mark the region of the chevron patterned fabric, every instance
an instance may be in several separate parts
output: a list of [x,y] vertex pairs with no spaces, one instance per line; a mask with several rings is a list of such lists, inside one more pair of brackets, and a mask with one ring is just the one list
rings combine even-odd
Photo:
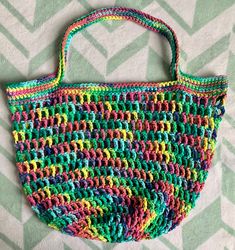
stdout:
[[[227,0],[222,2],[194,0],[189,5],[187,0],[175,1],[147,0],[142,3],[118,0],[108,4],[104,1],[51,0],[47,5],[41,0],[26,1],[0,0],[0,32],[1,37],[0,52],[1,85],[0,94],[0,181],[1,185],[0,202],[1,234],[0,249],[174,249],[234,249],[235,245],[235,163],[235,112],[234,108],[235,54],[234,2]],[[181,52],[180,63],[185,72],[195,75],[228,75],[229,83],[224,115],[224,104],[227,85],[227,79],[223,77],[193,77],[180,71],[176,75],[168,72],[170,52],[160,37],[131,22],[117,22],[111,18],[103,22],[86,28],[73,38],[68,58],[67,48],[62,55],[60,65],[67,64],[67,73],[59,68],[60,75],[52,74],[38,80],[25,81],[55,71],[58,55],[56,51],[61,37],[57,38],[71,21],[97,8],[116,5],[139,9],[171,24],[178,35]],[[76,222],[85,211],[90,218],[82,221],[90,226],[88,231],[81,230]],[[104,243],[100,241],[115,242],[153,238],[172,229],[177,225],[174,230],[155,239],[140,242]],[[22,86],[8,85],[7,89],[11,112],[10,119],[5,91],[6,83],[20,81]],[[196,138],[200,137],[201,148],[193,148],[189,133],[195,133]],[[77,159],[71,160],[72,154],[83,159],[76,172],[70,171]],[[115,211],[115,216],[111,218],[107,211],[113,209],[112,204],[121,204],[122,211]],[[54,216],[72,209],[75,213],[66,216],[61,220],[53,220]],[[20,182],[33,209],[43,221],[50,225],[51,229],[36,217],[25,198]],[[67,143],[69,129],[77,128],[80,132]],[[26,102],[29,95],[39,98],[34,107]],[[52,139],[48,125],[52,121],[57,132]],[[58,209],[51,209],[48,197],[59,203]],[[51,158],[51,149],[59,151],[64,157]],[[41,125],[40,134],[29,134],[30,125],[34,129]],[[95,239],[93,241],[61,234],[55,228],[71,235]],[[196,161],[202,168],[182,169],[181,165],[193,166]],[[175,48],[171,38],[167,37],[171,46],[174,66]],[[16,158],[11,137],[12,117],[13,123]],[[91,162],[92,153],[99,154],[101,161]],[[136,223],[128,220],[128,212],[136,215]],[[102,193],[97,194],[90,189],[89,196],[86,189],[90,185]],[[179,148],[170,133],[183,142]],[[28,84],[31,88],[27,94],[22,88]],[[62,146],[57,149],[53,146],[57,139]],[[138,168],[133,167],[133,159],[138,159]],[[207,92],[197,86],[206,83]],[[106,219],[113,221],[113,230],[109,231],[110,225]],[[97,82],[94,84],[76,84],[79,82]],[[180,211],[172,209],[178,202]],[[168,81],[174,76],[178,77],[178,81]],[[160,213],[169,219],[163,222]],[[192,124],[182,122],[188,117]],[[159,147],[161,154],[150,154],[154,150],[159,152]],[[42,158],[37,156],[42,152],[47,155]],[[185,136],[176,137],[180,130]],[[79,185],[81,192],[73,192]],[[62,137],[64,128],[67,132],[66,137]],[[59,95],[50,96],[51,91]],[[103,111],[103,116],[99,116],[99,110]],[[124,149],[121,155],[119,147]],[[208,178],[207,171],[210,166]]]

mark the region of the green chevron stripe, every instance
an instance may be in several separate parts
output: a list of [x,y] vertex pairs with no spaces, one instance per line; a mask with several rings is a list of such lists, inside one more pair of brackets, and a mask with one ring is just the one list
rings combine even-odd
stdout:
[[29,56],[29,51],[14,37],[1,23],[0,25],[0,32],[14,45],[16,49],[18,49],[27,59]]
[[169,2],[168,2],[164,0],[154,0],[159,3],[159,5],[173,17],[189,35],[192,35],[205,25],[210,21],[211,21],[220,14],[234,4],[234,0],[225,0],[221,2],[220,0],[197,0],[196,7],[194,14],[194,18],[193,25],[191,28],[178,13],[170,6]]
[[180,51],[180,55],[181,59],[185,60],[186,61],[188,57],[187,53],[181,48]]
[[[72,0],[52,0],[48,1],[46,5],[44,0],[37,0],[36,2],[36,6],[34,14],[34,23],[32,27],[33,31],[34,31],[49,19],[62,9],[72,2]],[[66,19],[65,21],[67,21]]]
[[4,158],[8,159],[11,163],[15,164],[15,157],[13,157],[0,143],[0,153]]
[[221,214],[221,210],[220,206],[221,202],[219,198],[218,199],[214,201],[211,205],[206,208],[200,213],[188,222],[189,223],[184,224],[182,233],[183,235],[183,243],[184,249],[195,249],[201,244],[204,242],[220,229],[221,225],[220,214]]
[[216,147],[216,151],[213,159],[213,165],[216,165],[220,160],[221,162],[221,144],[218,143]]
[[143,244],[142,245],[142,250],[150,250],[148,247]]
[[36,4],[36,8],[34,12],[34,22],[33,24],[29,23],[27,19],[11,4],[6,0],[1,0],[1,2],[8,10],[13,16],[17,18],[19,22],[27,28],[30,32],[34,32],[37,29],[45,22],[63,8],[71,2],[73,0],[49,0],[45,6],[45,1],[41,0],[37,0]]
[[4,82],[9,82],[18,81],[20,78],[22,81],[27,79],[23,76],[21,72],[12,64],[0,53],[0,68],[5,70],[1,70],[1,81]]
[[235,230],[226,224],[222,222],[222,226],[224,229],[225,230],[230,234],[235,237]]
[[[234,68],[235,64],[235,55],[231,52],[230,51],[228,61],[227,74],[229,77],[230,82],[233,83],[235,82],[235,72]],[[230,87],[234,92],[235,90],[235,84],[230,84],[229,88]]]
[[64,250],[73,250],[71,248],[64,243]]
[[169,249],[173,250],[177,250],[180,249],[175,246],[168,240],[163,236],[162,236],[158,238],[160,239],[159,240],[163,243],[165,244],[163,245],[166,245]]
[[85,0],[77,0],[79,3],[81,5],[85,8],[87,12],[89,12],[93,10],[92,6]]
[[[71,56],[69,62],[69,66],[67,70],[68,79],[72,82],[79,82],[96,81],[100,82],[104,81],[104,77],[101,73],[97,71],[93,65],[82,55],[73,47],[71,47]],[[75,66],[76,70],[73,70]]]
[[0,119],[0,126],[6,130],[6,131],[10,132],[10,129],[8,124],[1,118]]
[[235,146],[227,140],[228,139],[223,138],[222,142],[227,148],[231,153],[235,154]]
[[152,81],[167,80],[171,79],[170,72],[170,67],[169,69],[170,62],[166,63],[164,59],[160,56],[150,47],[149,49],[148,56],[148,61],[147,74],[146,76],[147,80],[151,82]]
[[224,164],[222,166],[222,189],[223,195],[225,195],[231,202],[235,204],[235,172],[234,172]]
[[[52,229],[51,229],[45,224],[39,221],[39,220],[34,214],[24,225],[24,249],[27,250],[33,249],[36,245],[46,237],[51,231],[52,233]],[[34,232],[33,237],[29,237],[30,234],[31,236],[33,231]]]
[[223,37],[212,46],[188,63],[187,71],[193,73],[193,74],[200,70],[202,68],[211,61],[217,57],[226,50],[228,49],[229,43],[230,34],[227,35]]
[[103,45],[98,42],[87,30],[83,30],[81,34],[94,46],[92,47],[95,47],[106,59],[108,55],[107,49],[103,47]]
[[208,1],[202,0],[197,0],[196,8],[194,18],[193,27],[194,31],[197,31],[198,30],[210,21],[212,20],[220,14],[229,7],[233,5],[234,3],[234,1],[230,0],[222,0],[224,1],[216,0],[206,0]]
[[107,67],[107,75],[109,75],[111,73],[118,67],[131,57],[133,56],[143,48],[145,47],[148,41],[149,37],[149,32],[144,32],[143,34],[138,37],[131,43],[122,49],[108,60]]
[[22,201],[21,190],[17,187],[8,179],[3,175],[0,172],[1,193],[2,191],[5,195],[3,196],[2,194],[0,197],[0,204],[9,212],[15,217],[19,220],[21,220],[21,209],[22,209],[21,205]]
[[116,243],[103,243],[102,246],[102,250],[111,250],[115,249],[116,245],[117,246],[119,245]]
[[193,33],[193,30],[191,28],[177,12],[165,1],[163,0],[156,0],[156,2],[158,2],[160,6],[174,18],[174,20],[176,20],[186,32],[190,35],[194,34]]
[[225,121],[226,119],[230,125],[234,128],[235,128],[235,119],[232,118],[229,114],[225,113],[224,117]]
[[142,10],[147,6],[153,2],[153,0],[136,1],[133,2],[132,0],[131,0],[116,0],[115,5],[118,6],[123,6],[131,8],[134,8]]
[[59,48],[60,40],[62,39],[58,38],[55,40],[45,48],[39,53],[30,60],[29,65],[29,75],[33,74],[37,69],[53,56],[55,55],[55,50],[57,53],[57,48]]
[[89,249],[96,250],[100,250],[100,248],[92,241],[85,239],[81,239],[81,241],[85,243],[89,248]]
[[22,249],[18,246],[12,241],[10,239],[0,232],[0,239],[2,239],[11,249],[15,250],[19,250]]
[[19,22],[25,26],[28,30],[32,31],[32,27],[31,25],[24,16],[22,16],[20,12],[11,4],[6,0],[1,0],[1,4],[4,5],[5,8],[8,9],[9,12],[16,18],[17,18]]

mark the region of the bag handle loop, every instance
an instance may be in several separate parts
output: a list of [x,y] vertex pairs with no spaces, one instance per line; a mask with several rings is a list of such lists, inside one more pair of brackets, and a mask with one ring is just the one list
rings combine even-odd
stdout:
[[69,26],[64,34],[61,46],[59,58],[59,66],[56,75],[55,82],[59,84],[63,80],[65,73],[66,66],[68,58],[68,52],[71,41],[74,35],[75,35],[80,31],[91,25],[91,24],[107,20],[129,20],[141,25],[152,31],[157,32],[166,37],[171,46],[172,54],[172,60],[170,65],[170,69],[171,75],[174,80],[178,80],[179,76],[179,47],[177,38],[175,33],[172,28],[163,21],[152,16],[135,9],[119,7],[113,7],[109,8],[104,8],[96,10],[87,15],[83,16],[77,20]]

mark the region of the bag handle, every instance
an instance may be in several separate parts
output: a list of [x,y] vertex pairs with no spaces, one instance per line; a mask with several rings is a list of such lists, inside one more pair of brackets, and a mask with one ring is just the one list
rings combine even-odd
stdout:
[[163,21],[152,16],[135,9],[120,7],[112,7],[110,8],[104,8],[96,10],[87,15],[83,16],[70,25],[67,29],[63,37],[59,58],[59,66],[56,75],[55,82],[59,84],[63,80],[65,73],[66,66],[68,58],[68,51],[72,38],[80,31],[84,29],[94,23],[109,20],[129,20],[141,25],[152,31],[157,32],[166,37],[171,46],[172,54],[172,60],[170,65],[170,69],[171,75],[174,80],[178,80],[179,74],[179,47],[177,38],[175,33],[172,28]]

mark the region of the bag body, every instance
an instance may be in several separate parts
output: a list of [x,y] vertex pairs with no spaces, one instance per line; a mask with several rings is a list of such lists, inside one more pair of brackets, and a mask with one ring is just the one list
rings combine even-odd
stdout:
[[[62,43],[58,70],[54,74],[35,80],[9,84],[6,90],[11,114],[12,130],[16,151],[16,163],[23,189],[32,208],[41,220],[51,227],[69,235],[109,242],[119,242],[154,238],[175,228],[181,222],[194,206],[205,183],[215,150],[216,145],[217,131],[225,111],[224,106],[227,90],[227,78],[223,76],[200,78],[183,73],[179,67],[179,48],[176,36],[173,30],[161,20],[137,10],[119,7],[96,10],[76,20],[65,32]],[[130,20],[166,37],[170,44],[172,51],[171,73],[173,80],[166,82],[91,83],[82,83],[72,84],[63,82],[67,61],[69,45],[73,36],[88,26],[97,22],[108,20]]]

